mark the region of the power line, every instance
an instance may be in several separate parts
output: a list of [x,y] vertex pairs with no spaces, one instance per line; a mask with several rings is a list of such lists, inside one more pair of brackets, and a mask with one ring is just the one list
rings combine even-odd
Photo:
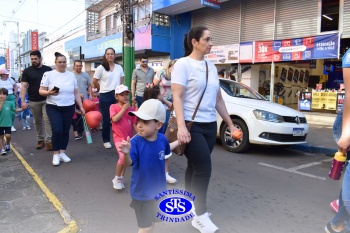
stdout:
[[[81,31],[86,29],[87,28],[86,26],[80,30],[71,34],[71,35],[67,36],[67,34],[73,31],[82,26],[83,25],[79,26],[69,31],[68,32],[57,39],[49,44],[43,47],[41,50],[43,50],[43,49],[48,47],[57,42],[67,38],[72,35]],[[97,23],[101,22],[101,21],[106,19],[102,18],[101,18]],[[94,5],[97,1],[98,1],[100,0],[96,0],[93,4],[90,5],[90,7]],[[112,0],[111,3],[106,6],[107,7],[109,7],[113,2]],[[86,11],[85,9],[83,12],[79,14],[79,15]],[[77,17],[77,16],[73,18],[73,19]]]
[[[86,11],[84,8],[84,11],[83,11],[70,20],[65,24],[61,27],[52,33],[46,36],[49,36],[61,29],[65,26],[71,22],[76,18]],[[90,8],[92,6],[100,0],[96,0],[95,2],[90,5]],[[113,2],[112,0],[111,4]]]
[[19,3],[20,4],[18,8],[15,10],[13,10],[11,18],[15,15],[22,6],[24,4],[25,0],[20,0]]

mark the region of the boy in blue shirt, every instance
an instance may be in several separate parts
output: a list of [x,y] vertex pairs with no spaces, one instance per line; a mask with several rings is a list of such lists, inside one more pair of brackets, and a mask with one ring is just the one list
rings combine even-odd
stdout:
[[[6,155],[7,151],[10,151],[11,132],[11,128],[13,124],[13,120],[15,116],[15,112],[19,112],[23,110],[19,108],[17,110],[13,101],[7,101],[6,99],[8,95],[8,90],[5,88],[0,88],[0,144],[1,150],[0,152],[2,156]],[[4,134],[6,139],[6,143],[5,145]]]
[[177,141],[170,145],[165,136],[157,131],[162,127],[166,117],[166,112],[164,106],[159,100],[153,99],[149,99],[142,104],[138,111],[132,111],[128,114],[137,116],[137,127],[138,131],[136,136],[131,139],[129,137],[121,143],[120,148],[124,155],[123,161],[125,166],[132,166],[132,172],[130,188],[130,193],[132,200],[130,205],[135,211],[139,229],[138,233],[148,233],[153,231],[153,224],[156,220],[157,205],[154,197],[161,192],[166,191],[165,162],[165,157],[171,153],[171,150],[177,146]]

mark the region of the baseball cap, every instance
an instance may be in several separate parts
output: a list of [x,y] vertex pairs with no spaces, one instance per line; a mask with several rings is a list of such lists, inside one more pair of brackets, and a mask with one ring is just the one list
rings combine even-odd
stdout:
[[156,120],[160,122],[164,123],[166,119],[166,113],[165,108],[161,102],[159,100],[155,99],[150,99],[142,103],[138,110],[139,111],[132,111],[127,114],[132,115],[134,115],[143,120]]
[[9,74],[9,71],[4,68],[0,70],[0,75],[5,74]]
[[128,87],[122,84],[118,86],[117,86],[115,90],[115,94],[119,94],[125,92],[125,91],[130,92],[128,89]]

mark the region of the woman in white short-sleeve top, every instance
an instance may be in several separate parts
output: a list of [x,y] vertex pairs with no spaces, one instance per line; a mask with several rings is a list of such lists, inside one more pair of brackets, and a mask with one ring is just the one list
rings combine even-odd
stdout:
[[190,132],[186,129],[186,122],[190,121],[206,85],[206,62],[204,59],[204,55],[209,53],[213,44],[211,34],[207,28],[203,27],[193,27],[186,36],[184,41],[185,49],[185,57],[178,59],[174,66],[171,76],[171,85],[173,98],[173,102],[177,120],[178,128],[178,140],[180,144],[188,143],[184,153],[187,159],[187,167],[185,175],[185,190],[191,192],[196,197],[194,202],[196,214],[192,221],[192,225],[197,229],[204,232],[214,232],[219,229],[210,220],[206,205],[206,199],[209,182],[211,175],[211,153],[214,147],[216,140],[217,127],[216,118],[217,111],[223,119],[228,125],[232,132],[238,130],[233,124],[228,113],[219,88],[219,81],[216,67],[211,62],[207,61],[208,69],[208,83],[203,97]]
[[112,148],[110,141],[110,132],[111,128],[110,123],[110,114],[109,110],[111,105],[116,103],[115,95],[115,91],[116,87],[124,83],[124,75],[123,68],[118,64],[114,62],[116,54],[114,48],[107,48],[104,55],[102,64],[97,67],[93,76],[93,80],[92,82],[94,86],[100,94],[99,99],[99,103],[100,109],[102,116],[102,134],[103,144],[106,149]]
[[72,72],[66,70],[67,65],[65,56],[57,52],[55,54],[55,61],[56,69],[44,73],[40,86],[39,94],[47,97],[46,102],[46,111],[50,122],[52,133],[52,139],[51,139],[53,151],[53,160],[52,162],[54,166],[58,166],[61,161],[66,162],[70,162],[71,160],[65,153],[68,144],[69,136],[69,131],[72,119],[75,109],[75,103],[80,109],[83,115],[85,114],[77,84],[77,80]]

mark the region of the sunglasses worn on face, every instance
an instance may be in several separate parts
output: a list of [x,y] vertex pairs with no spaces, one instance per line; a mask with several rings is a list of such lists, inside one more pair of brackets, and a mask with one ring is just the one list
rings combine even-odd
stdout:
[[142,60],[144,61],[140,61],[143,63],[148,63],[148,60]]

